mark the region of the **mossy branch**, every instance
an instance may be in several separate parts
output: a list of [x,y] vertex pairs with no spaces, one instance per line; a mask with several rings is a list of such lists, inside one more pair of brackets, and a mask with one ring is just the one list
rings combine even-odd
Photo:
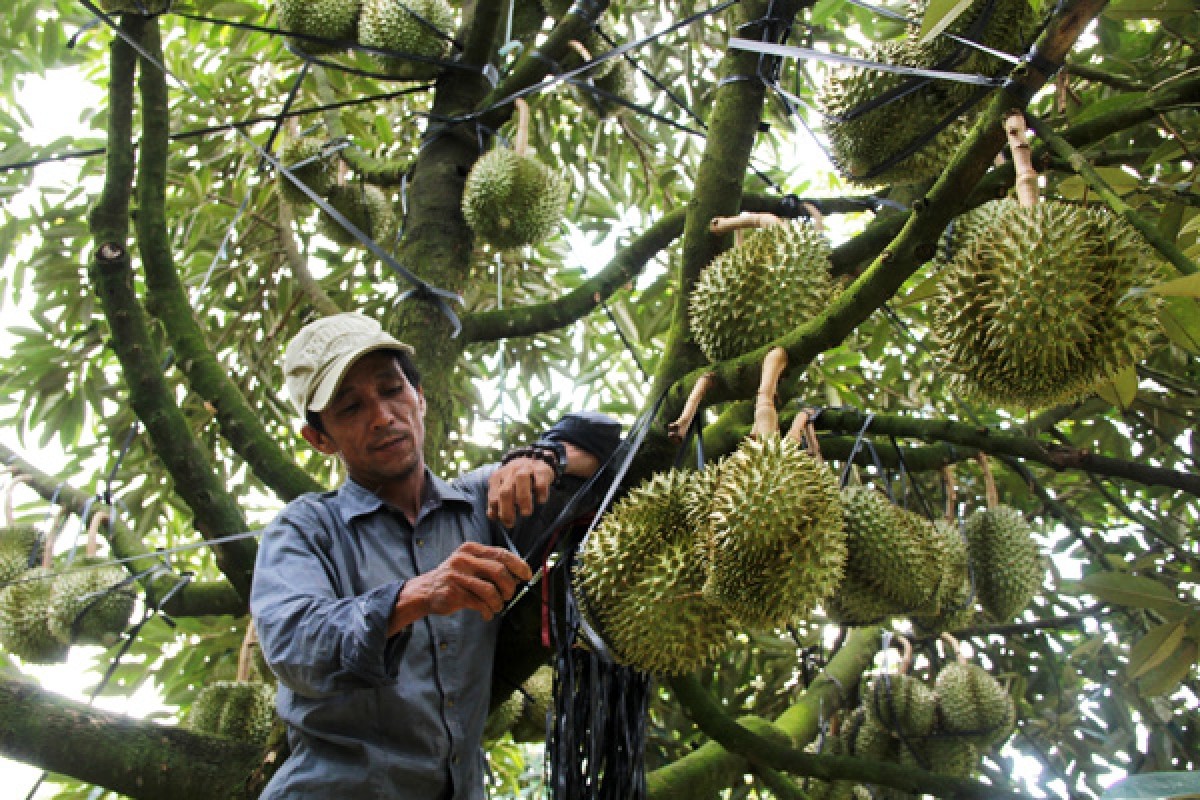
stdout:
[[[215,538],[247,529],[239,509],[220,482],[207,452],[200,447],[163,376],[163,354],[151,339],[148,321],[136,295],[131,259],[127,244],[128,224],[119,222],[122,216],[128,218],[133,169],[132,114],[133,79],[137,55],[119,36],[112,45],[113,76],[110,85],[110,132],[108,152],[108,170],[99,205],[90,217],[96,248],[88,271],[112,333],[111,343],[121,365],[133,409],[148,432],[157,453],[174,480],[177,491],[193,512],[195,527],[208,538]],[[214,548],[217,562],[240,596],[248,597],[255,552],[254,543],[243,541]],[[142,41],[146,21],[136,21],[136,15],[122,15],[122,25],[136,41]]]
[[764,736],[731,717],[692,675],[671,680],[672,690],[693,720],[703,732],[728,750],[742,756],[751,764],[827,781],[844,780],[892,787],[916,794],[931,794],[947,798],[979,798],[1002,797],[1017,799],[1032,798],[1010,788],[984,784],[977,781],[940,775],[917,768],[850,756],[832,756],[809,753]]
[[[756,731],[773,737],[778,730],[788,737],[792,746],[801,747],[816,737],[821,722],[834,710],[842,706],[879,649],[881,640],[881,631],[877,626],[853,629],[844,644],[830,660],[822,673],[793,705],[773,722],[761,719],[750,723]],[[727,749],[716,741],[711,741],[677,760],[650,773],[647,780],[649,800],[693,800],[697,797],[708,797],[731,785],[749,770],[750,764],[744,755]]]
[[[835,347],[892,296],[920,266],[934,256],[936,241],[949,222],[967,207],[969,198],[1005,142],[1000,120],[1014,107],[1023,107],[1049,76],[1027,64],[1018,69],[1005,89],[992,99],[950,165],[906,220],[901,231],[863,273],[832,302],[826,312],[772,343],[735,359],[701,368],[715,372],[717,382],[709,396],[713,402],[750,396],[757,385],[761,360],[770,347],[780,346],[788,350],[790,369],[802,370],[820,353]],[[1049,64],[1059,63],[1092,19],[1102,10],[1107,0],[1076,0],[1063,5],[1037,43],[1037,50]],[[674,419],[701,370],[697,369],[680,379],[672,380],[664,415]]]
[[[139,211],[136,221],[138,246],[147,284],[147,307],[163,325],[176,356],[176,361],[196,393],[212,407],[223,436],[263,482],[286,500],[323,488],[293,461],[268,434],[261,421],[262,414],[252,409],[237,385],[230,379],[227,368],[217,361],[197,320],[175,264],[165,212],[170,135],[169,97],[164,73],[155,67],[141,69],[139,84],[142,103],[142,135],[138,151],[137,192]],[[148,21],[142,41],[145,50],[161,63],[163,55],[157,17]]]
[[217,796],[229,800],[249,799],[256,795],[246,785],[247,778],[258,766],[263,754],[261,747],[232,740],[196,734],[178,727],[167,727],[96,708],[47,692],[35,684],[8,674],[0,675],[0,754],[49,771],[62,773],[137,800],[152,800],[169,797],[175,800],[208,800]]
[[1164,236],[1157,227],[1136,211],[1110,186],[1084,156],[1065,139],[1053,130],[1052,126],[1046,121],[1032,118],[1036,126],[1036,133],[1059,158],[1064,159],[1112,211],[1140,232],[1147,242],[1178,270],[1183,276],[1197,273],[1196,265],[1175,242]]

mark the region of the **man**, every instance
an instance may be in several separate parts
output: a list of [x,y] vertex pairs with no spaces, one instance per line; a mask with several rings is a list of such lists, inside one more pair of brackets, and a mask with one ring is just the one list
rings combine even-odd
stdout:
[[474,471],[446,483],[426,469],[423,453],[425,399],[409,348],[365,316],[351,313],[323,318],[303,328],[288,346],[283,364],[289,392],[305,423],[301,434],[318,452],[339,458],[348,477],[338,490],[298,497],[263,532],[250,603],[264,655],[279,679],[278,710],[287,725],[292,752],[264,791],[262,798],[393,798],[474,800],[484,797],[483,757],[480,745],[487,708],[499,613],[531,569],[509,546],[507,527],[519,548],[541,532],[519,522],[548,501],[563,500],[558,478],[590,476],[617,445],[619,425],[602,415],[568,415],[534,446],[509,453],[501,466]]

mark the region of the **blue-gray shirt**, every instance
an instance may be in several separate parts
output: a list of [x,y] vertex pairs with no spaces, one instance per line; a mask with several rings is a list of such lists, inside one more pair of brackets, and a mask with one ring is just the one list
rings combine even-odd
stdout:
[[[396,637],[387,637],[389,615],[405,580],[436,567],[467,540],[503,546],[503,529],[486,517],[488,468],[469,472],[450,484],[427,471],[425,496],[415,525],[351,479],[336,491],[304,495],[290,503],[263,533],[253,584],[251,606],[264,655],[279,679],[278,711],[287,724],[292,752],[261,796],[265,800],[339,797],[477,800],[485,796],[481,738],[488,705],[498,621],[486,622],[474,610],[422,618]],[[537,532],[521,525],[518,547],[528,547]]]

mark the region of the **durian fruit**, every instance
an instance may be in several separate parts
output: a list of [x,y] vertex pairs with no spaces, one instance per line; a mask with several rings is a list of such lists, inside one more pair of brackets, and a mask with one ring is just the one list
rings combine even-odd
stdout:
[[513,738],[518,741],[539,742],[546,739],[548,715],[553,706],[553,688],[554,672],[551,666],[541,666],[522,685],[519,693],[522,703],[520,712],[512,728]]
[[[337,211],[376,242],[386,241],[394,232],[396,225],[395,214],[391,202],[382,188],[370,184],[353,183],[334,186],[326,196],[327,201]],[[323,211],[319,220],[320,231],[330,239],[344,246],[356,246],[362,244],[349,231]]]
[[[304,136],[296,139],[287,145],[282,151],[279,158],[280,163],[317,195],[325,197],[333,188],[337,179],[337,158],[326,151],[327,142],[323,138],[315,136]],[[277,177],[280,191],[289,204],[296,206],[304,206],[312,204],[311,198],[302,191],[284,174],[280,173]]]
[[[835,167],[851,183],[866,186],[917,184],[939,176],[970,128],[973,112],[957,116],[929,140],[891,166],[883,166],[928,136],[930,131],[962,106],[976,87],[945,80],[927,80],[876,69],[848,65],[833,67],[818,91],[817,102],[822,113]],[[886,41],[869,48],[862,57],[876,63],[926,68],[937,62],[941,50],[939,43],[925,44],[907,40]],[[918,89],[906,90],[922,80]],[[866,104],[879,103],[868,109]]]
[[747,232],[740,243],[720,254],[701,272],[689,302],[689,322],[693,339],[710,360],[716,362],[739,356],[764,345],[824,311],[836,292],[830,269],[830,245],[810,221],[800,219]]
[[277,0],[277,12],[280,27],[285,31],[328,40],[323,42],[316,39],[294,38],[290,40],[293,47],[309,54],[329,53],[344,49],[344,42],[354,40],[361,0]]
[[446,55],[450,46],[450,34],[455,21],[454,9],[444,0],[363,0],[358,26],[358,42],[365,46],[420,57],[411,59],[396,55],[375,54],[374,58],[386,72],[396,77],[415,79],[431,77],[437,70],[437,65],[419,59],[441,59]]
[[619,57],[610,60],[611,68],[598,75],[588,75],[591,84],[597,91],[591,91],[585,86],[576,87],[578,94],[586,105],[599,117],[607,117],[619,114],[628,108],[616,99],[633,102],[636,90],[635,69],[626,59]]
[[847,553],[836,479],[830,470],[790,438],[775,433],[746,439],[736,451],[722,461],[709,512],[709,574],[703,589],[705,595],[750,627],[767,629],[796,621],[829,595],[840,581]]
[[61,662],[67,655],[68,645],[53,634],[48,626],[48,611],[51,595],[52,571],[45,567],[35,567],[20,574],[0,591],[0,647],[30,663],[45,664]]
[[513,690],[506,699],[494,707],[489,713],[484,725],[483,738],[485,742],[495,741],[513,729],[521,715],[524,707],[524,696],[520,690]]
[[830,620],[837,624],[850,627],[878,624],[892,617],[902,615],[906,610],[898,605],[895,601],[881,594],[876,586],[847,573],[831,596],[826,599],[823,606]]
[[950,625],[962,626],[973,614],[973,585],[966,540],[956,525],[944,520],[933,520],[933,545],[942,566],[941,579],[934,592],[929,608],[911,616],[921,629],[938,632],[951,629]]
[[1010,734],[1015,723],[1015,705],[1008,691],[983,668],[975,664],[955,662],[948,664],[938,673],[935,683],[938,708],[942,731],[961,736],[983,747],[1002,741]]
[[[1027,0],[974,0],[945,30],[945,34],[955,34],[995,50],[1018,56],[1024,55],[1033,39],[1038,21],[1033,5]],[[959,72],[996,76],[1008,72],[1012,67],[1011,63],[980,50],[955,42],[944,35],[936,40],[941,47],[936,63]],[[923,19],[929,0],[912,0],[910,17],[918,20]],[[913,27],[908,35],[912,41],[920,37],[919,27]]]
[[691,672],[724,650],[735,627],[728,613],[701,594],[706,575],[701,538],[687,520],[686,500],[695,472],[672,470],[656,474],[617,501],[580,548],[572,580],[580,611],[619,662],[642,670],[677,674]]
[[932,610],[935,594],[942,582],[945,566],[934,523],[915,513],[893,505],[883,493],[866,487],[851,486],[843,489],[841,495],[848,549],[846,574],[860,584],[872,586],[879,595],[891,601],[904,612],[927,612]]
[[905,766],[916,766],[938,774],[964,778],[969,777],[976,771],[981,757],[979,749],[971,739],[943,733],[936,733],[929,737],[909,740],[906,747],[902,749],[898,763]]
[[875,675],[864,687],[863,707],[866,711],[866,718],[884,729],[902,737],[926,737],[933,731],[936,720],[937,699],[933,691],[917,677],[904,673]]
[[187,726],[194,731],[256,743],[266,742],[275,719],[275,688],[270,684],[261,682],[224,680],[214,682],[203,687],[198,693],[187,721]]
[[947,258],[939,258],[940,280],[937,298],[931,305],[934,339],[938,356],[959,391],[989,403],[1031,409],[1063,403],[1085,396],[1102,380],[1143,358],[1154,345],[1158,300],[1150,294],[1130,295],[1130,290],[1158,283],[1164,275],[1162,262],[1130,224],[1105,210],[1048,200],[1026,208],[1016,199],[1006,198],[986,203],[956,220]]
[[41,561],[42,537],[38,530],[30,525],[10,525],[0,528],[0,584],[5,584],[30,568]]
[[53,635],[69,645],[82,644],[96,644],[107,647],[115,643],[128,625],[134,608],[137,593],[129,580],[129,572],[101,558],[89,557],[80,560],[68,571],[60,573],[52,583],[48,610],[48,626]]
[[146,15],[154,15],[164,13],[170,9],[171,0],[99,0],[98,6],[107,13],[130,13]]
[[464,217],[476,236],[496,248],[505,249],[538,243],[555,232],[564,214],[570,187],[565,176],[542,163],[528,153],[529,109],[523,98],[514,101],[517,111],[517,126],[512,148],[497,147],[478,158],[467,176],[463,191],[462,206]]
[[981,607],[997,620],[1005,623],[1024,610],[1042,585],[1045,571],[1039,548],[1033,537],[1031,529],[1020,512],[1008,506],[999,505],[990,509],[976,511],[966,520],[965,529],[975,574],[976,587]]

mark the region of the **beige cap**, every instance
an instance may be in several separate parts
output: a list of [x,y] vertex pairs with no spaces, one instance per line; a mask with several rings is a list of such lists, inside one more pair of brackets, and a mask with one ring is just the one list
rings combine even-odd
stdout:
[[284,357],[283,366],[286,383],[292,402],[302,417],[309,411],[320,412],[326,408],[349,368],[362,356],[378,350],[396,350],[414,353],[413,348],[386,333],[377,321],[355,312],[345,312],[316,320],[302,328],[288,345]]

